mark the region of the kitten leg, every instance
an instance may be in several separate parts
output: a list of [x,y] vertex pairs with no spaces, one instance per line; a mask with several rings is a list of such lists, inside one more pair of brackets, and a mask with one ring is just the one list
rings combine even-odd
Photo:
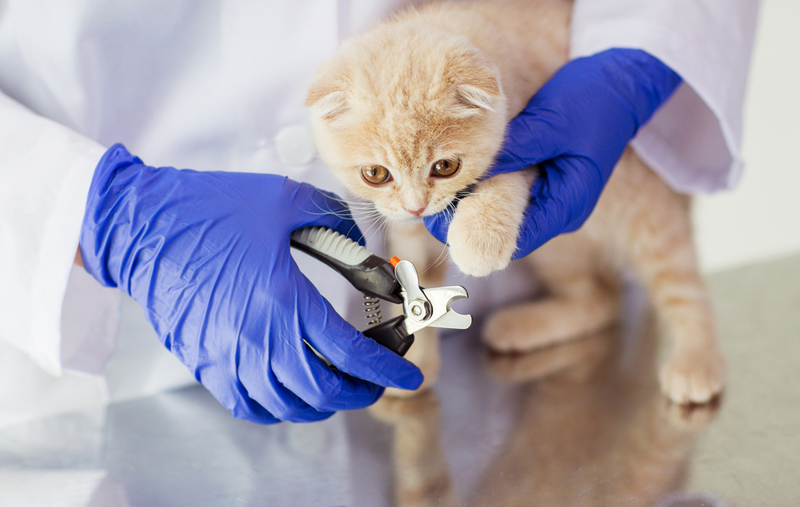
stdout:
[[675,209],[670,220],[675,221],[678,216],[684,224],[677,230],[667,231],[649,248],[633,248],[634,261],[651,297],[667,333],[673,341],[673,349],[668,359],[661,369],[659,376],[662,392],[675,403],[705,403],[722,390],[724,371],[724,360],[715,337],[713,314],[707,290],[698,269],[688,225],[689,217]]
[[610,277],[607,281],[596,275],[596,253],[587,239],[581,232],[553,239],[524,260],[534,267],[537,275],[545,284],[548,294],[545,298],[525,303],[498,311],[487,320],[483,330],[483,339],[493,349],[501,352],[528,351],[577,338],[602,329],[614,321],[619,314],[620,300],[618,288]]
[[675,403],[705,403],[722,391],[724,372],[724,360],[717,341],[710,299],[698,267],[692,235],[687,199],[674,193],[629,150],[623,158],[618,171],[609,182],[607,200],[598,204],[598,216],[609,221],[603,227],[609,230],[616,230],[617,247],[625,253],[647,290],[661,322],[673,343],[673,348],[659,375],[662,392]]
[[[431,236],[422,223],[396,223],[391,225],[389,232],[387,233],[388,247],[387,253],[412,262],[418,270],[421,285],[426,288],[444,285],[446,265],[443,254],[444,246]],[[404,357],[419,367],[424,376],[424,382],[417,391],[412,391],[390,388],[385,391],[385,395],[397,397],[408,397],[424,391],[434,385],[438,377],[440,366],[439,341],[438,329],[433,328],[425,328],[415,333],[414,343]],[[391,305],[393,314],[390,318],[402,314],[401,305]]]
[[523,171],[498,175],[477,184],[473,193],[460,201],[450,226],[447,237],[451,258],[458,268],[466,274],[479,277],[504,268],[508,265],[515,250],[518,234],[529,197],[529,190],[535,176],[535,168]]

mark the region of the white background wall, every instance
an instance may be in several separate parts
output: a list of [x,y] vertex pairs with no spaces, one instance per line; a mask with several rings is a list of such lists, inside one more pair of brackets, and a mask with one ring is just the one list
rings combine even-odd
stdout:
[[745,106],[743,142],[744,175],[736,190],[697,199],[695,210],[695,221],[701,264],[707,273],[800,252],[800,0],[762,0]]

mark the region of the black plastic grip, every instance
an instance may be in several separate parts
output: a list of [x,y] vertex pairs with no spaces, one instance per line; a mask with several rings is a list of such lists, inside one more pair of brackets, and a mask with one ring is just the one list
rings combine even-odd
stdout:
[[[387,260],[371,254],[357,265],[349,264],[312,246],[293,238],[290,243],[292,247],[302,251],[323,262],[346,278],[356,289],[363,293],[397,304],[403,304],[401,292],[402,287],[396,278],[394,268]],[[403,323],[405,316],[400,316],[362,331],[364,335],[374,340],[381,345],[402,356],[408,351],[414,340],[414,336],[408,334]]]
[[341,274],[359,291],[397,304],[402,304],[401,287],[394,274],[394,267],[386,260],[375,255],[371,255],[361,263],[355,266],[346,264],[307,245],[291,240],[291,246],[310,255],[326,264]]
[[390,320],[372,327],[362,332],[364,335],[374,340],[381,345],[393,351],[403,357],[414,342],[414,334],[409,335],[406,330],[403,324],[404,316],[399,316]]

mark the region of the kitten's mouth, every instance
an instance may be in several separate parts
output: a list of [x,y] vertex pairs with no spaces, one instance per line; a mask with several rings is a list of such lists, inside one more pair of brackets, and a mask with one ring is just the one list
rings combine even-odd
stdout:
[[384,218],[394,222],[412,223],[411,224],[423,222],[423,216],[417,216],[395,212],[386,212],[380,211],[381,214]]
[[436,206],[441,208],[433,212],[426,212],[422,215],[418,216],[408,214],[396,215],[394,212],[388,213],[381,211],[381,214],[386,218],[392,221],[414,224],[420,224],[424,222],[424,218],[435,215],[449,209],[455,210],[461,200],[472,194],[475,184],[471,184],[455,194],[452,200],[442,206]]

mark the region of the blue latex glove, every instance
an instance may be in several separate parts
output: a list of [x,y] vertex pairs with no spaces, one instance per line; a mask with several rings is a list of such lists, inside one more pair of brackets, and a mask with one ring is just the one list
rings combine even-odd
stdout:
[[[514,259],[523,257],[557,235],[577,230],[589,216],[624,149],[640,128],[681,83],[681,78],[657,59],[640,50],[628,49],[612,49],[592,56],[573,60],[566,64],[532,97],[525,110],[509,123],[504,145],[487,177],[496,174],[517,171],[538,163],[540,174],[531,191],[531,199],[522,225]],[[449,221],[445,212],[425,218],[425,224],[431,233],[445,243]]]
[[[327,418],[336,410],[366,407],[376,401],[386,386],[415,390],[422,382],[422,375],[416,366],[361,334],[343,320],[298,269],[290,254],[290,233],[299,227],[325,225],[355,239],[361,235],[351,219],[343,217],[347,209],[333,196],[277,175],[193,171],[148,167],[119,144],[108,150],[97,166],[90,190],[79,242],[85,269],[104,285],[118,287],[142,305],[147,318],[163,342],[234,416],[260,423],[273,423],[280,420],[311,421]],[[340,370],[330,369],[304,345],[304,338]]]

